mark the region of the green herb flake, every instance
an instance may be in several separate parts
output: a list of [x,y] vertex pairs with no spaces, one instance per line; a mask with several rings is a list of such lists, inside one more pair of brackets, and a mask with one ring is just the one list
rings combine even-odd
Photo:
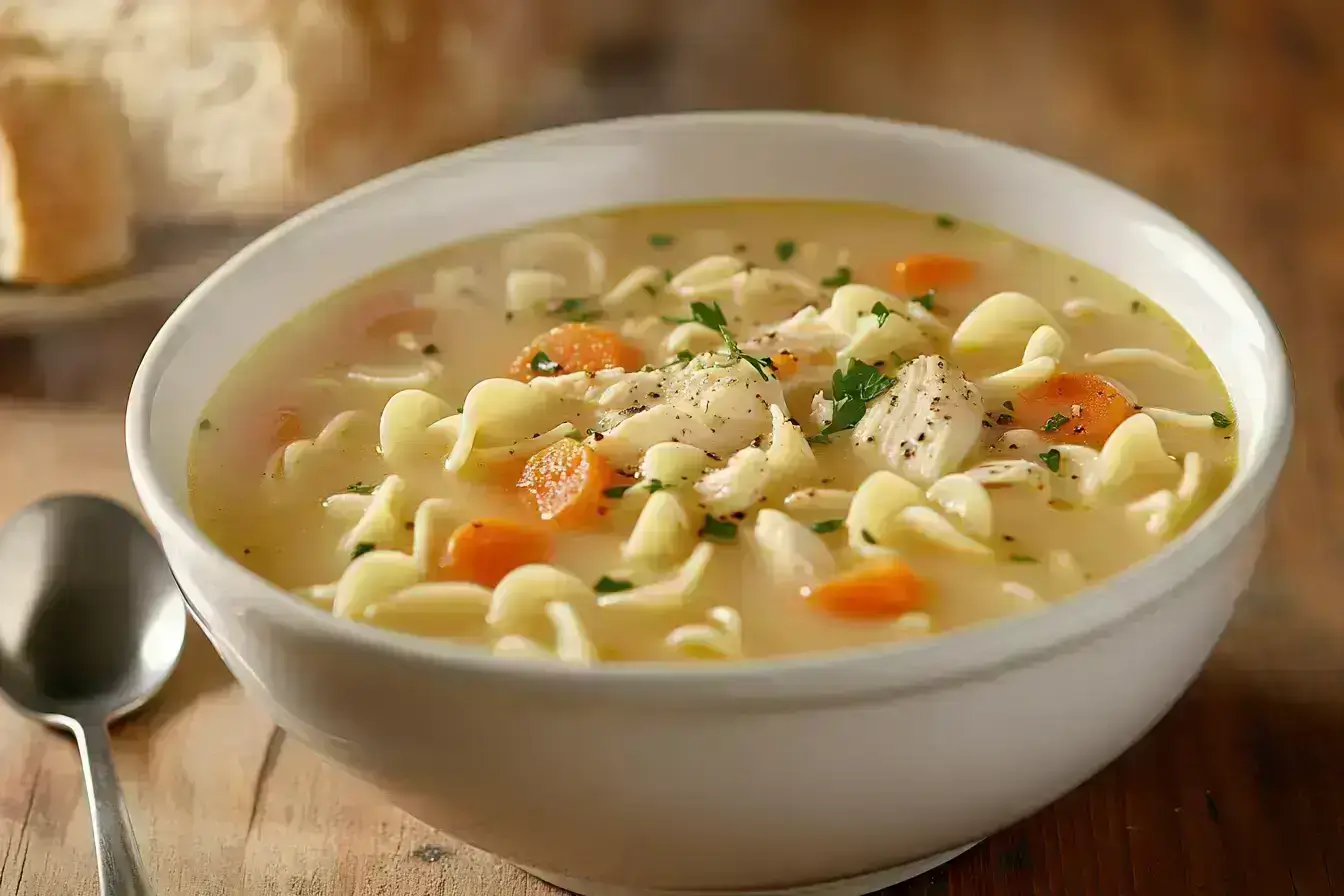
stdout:
[[1038,563],[1039,561],[1034,557],[1028,555],[1018,554],[1010,554],[1009,558],[1012,562],[1023,563]]
[[1215,411],[1210,414],[1213,423],[1216,428],[1225,429],[1232,426],[1232,420],[1223,414]]
[[829,288],[838,288],[846,285],[850,283],[852,279],[852,270],[846,266],[838,266],[834,274],[821,280],[821,286]]
[[358,481],[346,487],[346,492],[363,495],[370,495],[379,487],[375,484],[370,485],[366,484],[361,481]]
[[825,534],[832,533],[840,529],[844,524],[844,519],[831,519],[813,523],[810,528],[815,532],[819,534]]
[[719,331],[727,327],[727,318],[719,305],[716,301],[711,305],[701,302],[692,302],[691,307],[692,316],[690,320],[701,324],[713,330]]
[[531,359],[529,363],[530,368],[535,372],[546,374],[552,374],[561,372],[561,366],[558,362],[551,360],[544,351],[539,351]]
[[624,592],[634,588],[633,582],[626,580],[617,580],[604,575],[594,584],[594,591],[599,594],[606,594]]
[[767,358],[761,358],[748,355],[741,350],[728,328],[726,317],[717,301],[711,305],[701,302],[691,303],[692,320],[704,326],[718,331],[728,350],[730,364],[741,361],[751,365],[764,380],[770,380],[770,375],[767,371],[775,369],[773,363]]
[[651,247],[660,249],[672,246],[676,241],[674,236],[670,234],[660,233],[649,234],[648,241]]
[[583,297],[571,297],[564,299],[549,309],[550,314],[561,315],[574,322],[585,322],[602,317],[602,311],[587,308],[588,299]]
[[864,542],[871,545],[877,544],[877,541],[874,535],[867,529],[861,529],[861,536]]
[[886,321],[892,312],[880,300],[871,307],[871,312],[876,319],[879,328],[884,325]]
[[649,479],[645,484],[646,489],[650,494],[667,489],[670,487],[666,485],[660,480],[655,478],[653,479]]
[[618,499],[624,496],[628,490],[633,487],[630,485],[618,485],[603,490],[603,495],[609,498]]
[[723,542],[733,541],[736,537],[738,532],[738,526],[735,522],[717,519],[711,515],[706,514],[698,536],[711,540]]
[[376,544],[367,542],[359,542],[354,548],[351,553],[351,559],[352,561],[376,549]]
[[674,278],[674,272],[670,269],[664,269],[664,281],[670,283]]
[[660,320],[666,323],[676,325],[695,322],[692,318],[679,317],[671,315],[660,315]]
[[957,219],[949,214],[944,213],[935,216],[935,224],[939,229],[948,230],[952,230],[956,229],[959,223]]
[[820,444],[830,444],[832,440],[828,434],[821,432],[808,436],[807,440],[809,444],[817,445]]
[[1068,423],[1069,418],[1062,414],[1056,413],[1047,420],[1041,427],[1042,431],[1049,432],[1055,432]]
[[782,262],[787,262],[793,257],[796,252],[797,246],[795,241],[791,240],[779,240],[775,247],[775,253],[778,259]]
[[1046,452],[1039,454],[1040,458],[1052,472],[1058,473],[1060,469],[1061,457],[1061,452],[1057,449],[1053,448]]
[[929,311],[933,311],[935,296],[935,290],[930,290],[920,296],[914,297],[912,301],[919,304]]
[[831,422],[809,441],[816,443],[827,443],[831,434],[851,429],[862,419],[867,409],[867,403],[875,399],[892,386],[893,380],[883,375],[879,368],[854,359],[844,372],[834,371],[832,378],[832,394],[835,404]]

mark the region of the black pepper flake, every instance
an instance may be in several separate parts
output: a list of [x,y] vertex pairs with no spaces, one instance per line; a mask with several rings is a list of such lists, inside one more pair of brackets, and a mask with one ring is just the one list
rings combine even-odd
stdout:
[[511,322],[514,318],[514,313],[510,311],[506,311],[504,317],[506,322]]
[[596,510],[597,515],[601,516],[605,516],[609,511],[609,507],[605,505],[599,505]]
[[746,516],[745,512],[741,511],[737,511],[730,514],[731,518],[735,520],[743,520]]
[[423,346],[422,353],[429,356],[436,355],[440,353],[439,347],[432,343]]
[[1012,535],[1004,534],[1002,537],[1004,541],[1009,542],[1015,541],[1015,539]]
[[242,553],[246,555],[251,553],[251,549],[249,548],[244,548]]
[[916,437],[916,442],[923,442],[926,437],[926,433],[922,432]]
[[592,437],[595,442],[599,442],[604,439],[604,435],[599,432],[592,433]]
[[721,457],[717,454],[712,452],[705,452],[707,457],[717,462],[721,461]]

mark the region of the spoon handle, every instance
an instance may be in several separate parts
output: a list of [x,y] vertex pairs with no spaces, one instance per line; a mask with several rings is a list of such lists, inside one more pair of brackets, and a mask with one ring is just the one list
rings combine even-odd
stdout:
[[101,896],[151,896],[130,822],[123,801],[115,770],[107,729],[104,724],[80,725],[74,726],[83,766],[98,863]]

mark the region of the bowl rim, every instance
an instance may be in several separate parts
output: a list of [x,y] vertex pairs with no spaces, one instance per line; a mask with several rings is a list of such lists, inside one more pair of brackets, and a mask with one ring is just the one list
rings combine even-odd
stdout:
[[[915,690],[1019,667],[1100,637],[1121,622],[1157,607],[1252,523],[1272,492],[1288,452],[1294,411],[1290,372],[1281,336],[1251,286],[1214,247],[1173,215],[1124,187],[1058,159],[995,140],[930,125],[834,113],[747,111],[717,111],[634,116],[551,128],[491,142],[419,162],[367,181],[305,210],[272,229],[235,254],[194,289],[167,319],[147,350],[134,378],[126,415],[127,452],[133,483],[150,519],[164,535],[189,543],[213,563],[225,563],[274,599],[268,610],[277,622],[337,644],[397,656],[456,673],[511,680],[520,686],[601,692],[673,693],[727,698],[788,693]],[[610,135],[686,130],[724,125],[780,129],[816,129],[958,146],[1037,167],[1049,176],[1104,190],[1128,202],[1185,239],[1213,264],[1256,322],[1263,337],[1267,403],[1263,450],[1239,466],[1232,483],[1191,527],[1148,557],[1042,611],[962,627],[923,641],[886,643],[716,664],[629,663],[587,667],[496,657],[476,648],[363,625],[335,617],[298,599],[242,566],[216,546],[174,501],[171,489],[149,459],[150,427],[154,393],[200,305],[209,301],[215,288],[266,246],[287,238],[316,218],[339,213],[387,187],[497,158],[524,159],[552,145]],[[193,615],[205,624],[188,596]]]

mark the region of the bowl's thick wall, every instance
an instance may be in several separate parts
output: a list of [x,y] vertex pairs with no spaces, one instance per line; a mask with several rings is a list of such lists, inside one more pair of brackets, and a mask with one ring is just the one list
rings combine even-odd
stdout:
[[[302,215],[231,261],[186,301],[145,356],[128,415],[128,445],[135,484],[200,619],[231,669],[284,726],[329,757],[385,787],[399,803],[434,825],[524,864],[580,878],[667,888],[770,886],[847,876],[960,844],[1001,826],[1057,796],[1119,753],[1163,713],[1198,669],[1223,627],[1260,546],[1259,520],[1287,448],[1291,409],[1286,368],[1277,334],[1246,286],[1221,258],[1169,215],[1111,185],[1050,160],[965,136],[912,126],[826,116],[735,114],[631,120],[557,131],[487,146],[400,172]],[[186,456],[197,416],[224,376],[262,336],[312,302],[371,271],[447,242],[556,216],[640,202],[715,197],[865,199],[957,214],[1060,249],[1130,282],[1167,308],[1206,349],[1229,387],[1239,420],[1241,470],[1214,510],[1160,555],[1048,612],[909,646],[705,671],[540,669],[346,624],[301,605],[224,557],[191,525],[186,512]]]

